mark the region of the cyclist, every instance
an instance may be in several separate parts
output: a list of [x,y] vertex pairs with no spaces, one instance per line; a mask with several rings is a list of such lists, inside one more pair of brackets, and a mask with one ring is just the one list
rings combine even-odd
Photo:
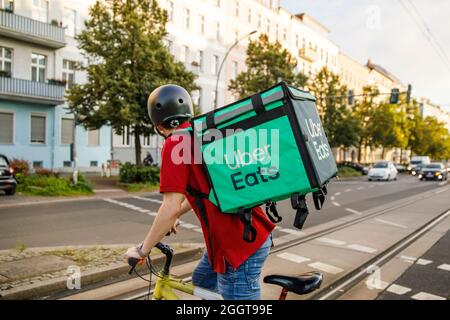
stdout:
[[[160,178],[160,191],[163,195],[163,202],[142,246],[130,248],[125,256],[143,260],[150,252],[153,247],[163,239],[168,232],[177,232],[177,220],[184,214],[193,209],[200,221],[207,249],[193,274],[192,280],[194,285],[220,293],[227,300],[260,300],[260,276],[262,268],[272,245],[272,238],[271,233],[275,226],[266,216],[262,209],[258,207],[252,210],[253,226],[256,230],[256,240],[251,243],[244,241],[243,236],[244,227],[238,215],[223,214],[213,203],[206,199],[200,199],[193,196],[191,189],[206,195],[210,193],[210,186],[203,165],[193,162],[193,148],[179,148],[182,143],[192,144],[192,134],[177,134],[190,126],[189,120],[193,117],[193,107],[191,97],[184,88],[174,85],[166,85],[158,88],[151,93],[148,103],[148,107],[150,118],[158,133],[166,138],[162,151],[162,158]],[[192,157],[186,157],[181,150],[190,150]]]

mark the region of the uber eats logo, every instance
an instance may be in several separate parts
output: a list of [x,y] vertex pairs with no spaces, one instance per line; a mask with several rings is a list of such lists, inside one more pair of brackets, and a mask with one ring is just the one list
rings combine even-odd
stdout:
[[324,160],[330,157],[331,153],[328,144],[321,139],[325,138],[323,134],[322,126],[320,122],[314,122],[313,119],[305,119],[306,127],[319,160]]
[[240,170],[257,163],[270,163],[271,161],[270,145],[265,145],[264,147],[255,149],[251,152],[243,152],[239,150],[233,153],[234,159],[230,160],[225,154],[225,162],[230,170],[237,172],[230,175],[233,185],[233,186],[236,191],[244,189],[248,187],[253,187],[262,183],[266,183],[271,180],[275,180],[279,178],[280,174],[276,166],[263,167],[259,166],[255,172],[245,174]]

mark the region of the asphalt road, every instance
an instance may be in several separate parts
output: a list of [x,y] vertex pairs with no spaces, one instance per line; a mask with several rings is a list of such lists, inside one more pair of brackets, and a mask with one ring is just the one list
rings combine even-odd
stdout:
[[[154,218],[154,214],[158,209],[161,195],[149,195],[141,198],[135,197],[119,199],[100,199],[10,207],[1,207],[2,199],[0,199],[0,249],[12,249],[23,243],[26,247],[42,247],[53,246],[139,243],[145,235]],[[439,186],[439,182],[421,182],[411,176],[401,176],[398,181],[390,182],[369,182],[365,179],[346,181],[335,181],[330,184],[327,201],[322,211],[316,212],[309,196],[308,200],[311,212],[304,228],[315,226],[347,215],[356,213],[394,201],[430,190]],[[197,218],[191,213],[182,218],[183,224],[179,234],[166,239],[166,242],[202,242],[203,239]],[[279,203],[278,208],[284,219],[275,233],[275,237],[296,232],[292,226],[294,219],[294,213],[288,200]]]

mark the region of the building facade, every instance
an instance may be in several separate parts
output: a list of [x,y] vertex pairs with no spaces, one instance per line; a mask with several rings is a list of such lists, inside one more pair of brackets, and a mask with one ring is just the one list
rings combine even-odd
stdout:
[[[0,153],[9,157],[28,160],[34,168],[46,168],[58,171],[71,170],[70,146],[74,140],[74,126],[73,115],[69,113],[65,100],[65,90],[75,83],[83,83],[86,79],[85,73],[75,70],[75,63],[84,62],[74,38],[87,16],[87,6],[67,0],[20,0],[10,1],[2,0],[0,6]],[[78,167],[84,171],[97,171],[111,158],[111,130],[107,127],[92,131],[88,131],[77,125],[75,135],[78,157]]]

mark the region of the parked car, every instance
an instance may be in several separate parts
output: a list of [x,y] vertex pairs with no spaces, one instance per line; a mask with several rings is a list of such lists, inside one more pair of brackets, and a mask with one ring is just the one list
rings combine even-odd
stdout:
[[375,163],[371,169],[369,171],[368,176],[368,180],[371,181],[386,181],[397,180],[398,171],[397,170],[392,162],[388,161],[383,161],[381,162]]
[[362,172],[363,175],[368,175],[369,171],[371,168],[371,166],[364,166]]
[[6,194],[7,195],[14,195],[16,190],[17,183],[14,177],[14,170],[10,167],[8,158],[5,156],[0,154],[0,190],[3,190]]
[[420,173],[422,169],[425,165],[419,164],[420,165],[416,165],[414,169],[411,169],[410,174],[414,176],[416,176]]
[[407,171],[407,167],[403,165],[399,164],[395,164],[395,166],[398,172],[401,173],[402,173]]
[[424,166],[418,176],[420,180],[438,180],[443,181],[448,179],[448,173],[445,167],[442,163],[431,163],[431,164]]

